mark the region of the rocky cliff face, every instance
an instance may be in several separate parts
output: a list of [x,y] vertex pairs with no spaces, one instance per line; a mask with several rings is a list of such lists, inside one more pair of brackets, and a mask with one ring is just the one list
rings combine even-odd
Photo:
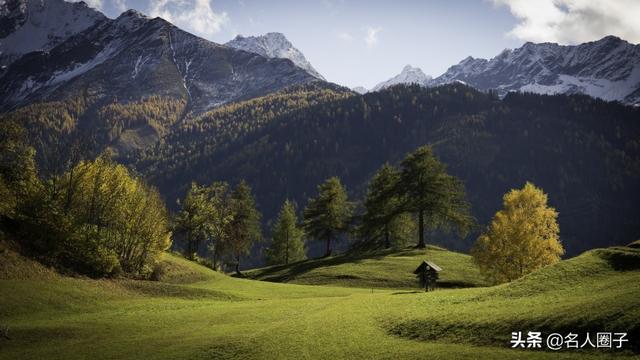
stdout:
[[315,70],[311,64],[299,50],[293,46],[291,42],[281,33],[272,32],[261,36],[256,36],[244,37],[239,35],[234,39],[224,44],[227,46],[254,53],[271,58],[276,58],[289,59],[297,66],[305,70],[313,76],[323,81],[324,79],[321,74]]

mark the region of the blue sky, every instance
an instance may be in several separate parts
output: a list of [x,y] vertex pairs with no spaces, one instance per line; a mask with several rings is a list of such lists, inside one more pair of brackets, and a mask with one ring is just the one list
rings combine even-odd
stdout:
[[[613,0],[607,1],[585,0],[450,0],[396,1],[362,0],[320,0],[316,1],[268,0],[85,0],[113,18],[126,8],[134,8],[148,15],[163,17],[184,29],[218,43],[223,43],[238,35],[259,35],[268,32],[282,32],[307,58],[327,80],[351,87],[360,85],[370,88],[379,82],[395,75],[407,64],[420,67],[425,73],[435,77],[467,56],[490,58],[506,48],[518,47],[526,41],[553,41],[563,43],[574,43],[598,39],[605,35],[614,34],[635,42],[639,41],[640,0]],[[588,26],[598,21],[598,27]]]

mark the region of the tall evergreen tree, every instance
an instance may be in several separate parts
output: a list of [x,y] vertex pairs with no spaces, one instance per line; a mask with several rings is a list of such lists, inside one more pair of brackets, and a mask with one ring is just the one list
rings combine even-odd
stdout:
[[306,258],[304,246],[304,230],[298,226],[298,219],[296,213],[295,205],[287,199],[284,203],[281,209],[277,219],[273,227],[273,242],[271,246],[267,251],[267,262],[270,264],[278,264],[298,261]]
[[398,171],[388,163],[385,163],[372,178],[369,184],[367,194],[364,202],[365,212],[362,218],[362,223],[360,229],[360,235],[365,239],[371,240],[384,239],[384,248],[390,248],[392,240],[392,221],[401,213],[400,200],[396,193],[400,177]]
[[256,208],[256,204],[249,185],[245,181],[241,181],[236,187],[231,195],[232,218],[228,225],[229,231],[230,248],[235,261],[235,267],[236,273],[240,274],[240,257],[249,253],[253,244],[262,239],[261,226],[261,214]]
[[178,232],[182,232],[186,235],[187,247],[185,251],[187,258],[193,260],[201,242],[207,239],[207,235],[212,215],[212,210],[208,194],[208,189],[193,182],[184,200],[180,203],[181,209],[175,219],[175,228]]
[[207,241],[208,239],[207,249],[212,253],[213,263],[213,268],[218,269],[222,262],[223,257],[227,256],[233,250],[231,236],[231,229],[230,225],[234,218],[234,209],[232,195],[228,183],[221,181],[217,181],[210,184],[207,188],[208,199],[211,209],[207,223]]
[[304,211],[304,227],[308,235],[318,240],[322,240],[326,241],[326,247],[325,256],[331,256],[331,241],[339,234],[347,231],[353,211],[353,206],[349,201],[346,191],[338,177],[331,177],[322,184],[318,186],[318,196],[310,200]]
[[397,192],[402,198],[402,206],[404,210],[416,213],[418,218],[418,249],[426,246],[424,235],[425,227],[433,228],[454,226],[462,233],[466,232],[473,222],[469,212],[470,206],[465,197],[464,187],[460,180],[446,172],[446,166],[436,159],[430,146],[422,146],[406,157],[401,164],[400,180],[398,184]]

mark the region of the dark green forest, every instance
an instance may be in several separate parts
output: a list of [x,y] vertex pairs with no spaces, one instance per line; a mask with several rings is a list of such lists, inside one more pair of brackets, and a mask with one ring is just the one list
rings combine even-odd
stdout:
[[[184,102],[156,97],[118,105],[108,104],[93,105],[87,99],[70,102],[64,111],[46,112],[47,104],[39,104],[5,115],[25,124],[42,163],[51,158],[66,156],[49,143],[65,144],[64,149],[79,149],[75,158],[92,157],[110,148],[113,157],[157,187],[172,212],[179,209],[176,200],[184,196],[193,181],[204,184],[222,180],[237,185],[243,178],[253,190],[267,230],[286,198],[292,200],[300,211],[314,194],[318,184],[331,176],[340,177],[352,199],[364,199],[367,182],[383,163],[398,164],[406,154],[422,145],[429,144],[450,173],[462,180],[477,224],[487,224],[499,207],[502,194],[531,180],[549,194],[549,203],[558,210],[562,241],[569,256],[594,247],[628,243],[636,238],[639,232],[637,203],[640,197],[640,109],[578,95],[554,96],[514,93],[502,98],[458,84],[426,89],[416,86],[401,86],[361,96],[340,87],[320,83],[290,88],[264,97],[223,106],[198,116],[190,115]],[[427,240],[455,249],[468,250],[482,228],[476,227],[465,239],[434,233]],[[69,161],[48,161],[65,166]],[[87,126],[99,122],[102,126]],[[42,168],[58,169],[53,165]]]
[[[243,109],[242,105],[235,105],[234,113],[224,120],[214,112],[190,121],[167,137],[165,142],[140,157],[136,167],[158,185],[169,201],[181,195],[190,179],[205,183],[214,179],[224,179],[232,182],[246,179],[256,191],[258,203],[266,219],[272,219],[286,197],[304,206],[318,182],[331,176],[340,176],[353,197],[362,198],[367,181],[383,162],[397,163],[408,152],[423,144],[430,144],[452,174],[462,179],[477,222],[485,225],[500,206],[501,195],[511,188],[520,187],[527,181],[535,182],[550,194],[550,202],[560,213],[561,236],[570,255],[589,248],[630,242],[638,233],[636,202],[640,197],[640,110],[583,96],[550,96],[512,93],[502,100],[462,85],[451,85],[432,89],[401,86],[377,93],[343,96],[320,89],[322,105],[308,104],[308,99],[293,109],[290,103],[273,104],[262,114]],[[437,239],[445,246],[467,250],[477,233],[462,241],[448,236]],[[234,125],[224,127],[229,133],[218,128],[226,121]],[[277,105],[287,105],[286,109],[278,109]]]

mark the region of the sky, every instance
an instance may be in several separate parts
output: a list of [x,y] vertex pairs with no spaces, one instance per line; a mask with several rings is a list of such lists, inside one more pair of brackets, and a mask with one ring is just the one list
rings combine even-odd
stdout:
[[572,44],[596,40],[608,35],[615,35],[633,43],[640,43],[640,0],[395,0],[391,1],[369,0],[102,0],[85,0],[89,5],[102,11],[109,17],[116,17],[124,10],[132,8],[151,16],[159,16],[190,32],[218,43],[227,42],[239,34],[244,36],[259,35],[269,32],[281,32],[300,50],[316,69],[329,81],[350,87],[361,86],[368,88],[399,73],[406,64],[419,67],[427,74],[436,77],[467,56],[492,58],[505,49],[518,47],[527,41]]

